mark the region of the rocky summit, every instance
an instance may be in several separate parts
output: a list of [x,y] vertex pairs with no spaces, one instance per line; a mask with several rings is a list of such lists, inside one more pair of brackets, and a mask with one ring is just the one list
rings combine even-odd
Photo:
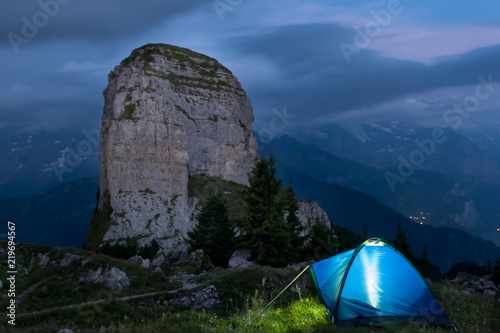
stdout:
[[258,156],[256,141],[252,132],[254,117],[251,102],[235,76],[216,60],[184,48],[162,44],[149,44],[135,50],[110,73],[108,86],[103,92],[105,100],[101,125],[100,148],[100,186],[98,207],[92,223],[85,247],[93,249],[106,242],[113,243],[131,238],[143,247],[156,238],[164,254],[171,257],[185,256],[187,251],[186,239],[188,231],[194,227],[198,201],[197,197],[190,197],[188,191],[189,180],[195,176],[211,177],[248,186],[248,177]]

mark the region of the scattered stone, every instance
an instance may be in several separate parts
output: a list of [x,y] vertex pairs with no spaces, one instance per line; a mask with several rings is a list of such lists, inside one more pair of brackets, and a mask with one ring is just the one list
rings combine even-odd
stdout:
[[40,264],[43,268],[50,262],[50,258],[48,257],[48,253],[43,254],[39,253],[38,256],[40,263]]
[[199,267],[202,271],[205,270],[209,270],[214,268],[214,266],[210,259],[204,252],[202,249],[198,249],[189,254],[189,255],[185,261],[185,263],[186,263],[190,264],[195,267]]
[[153,269],[154,268],[161,266],[164,262],[165,260],[165,256],[162,254],[161,254],[154,259],[153,260],[150,265]]
[[69,329],[65,328],[64,329],[60,329],[56,332],[59,333],[73,333],[73,331]]
[[78,260],[82,258],[82,256],[70,253],[66,253],[65,257],[61,260],[60,265],[60,266],[65,267],[70,265],[73,261]]
[[454,280],[452,281],[469,281],[474,279],[475,277],[475,276],[465,272],[459,271],[456,276]]
[[126,273],[115,267],[108,268],[104,269],[100,266],[96,271],[92,270],[89,270],[86,277],[83,277],[78,281],[83,282],[98,283],[103,282],[111,289],[117,290],[128,289],[130,286],[130,280],[126,274]]
[[248,261],[251,257],[251,250],[247,248],[242,248],[237,250],[232,254],[232,255],[228,263],[228,267],[233,269],[240,268],[245,268],[250,267],[256,265],[252,262]]
[[171,257],[173,258],[177,258],[179,262],[185,261],[188,257],[188,254],[187,247],[181,247],[183,248],[178,248],[173,251]]
[[489,289],[488,290],[484,290],[483,292],[483,296],[488,299],[495,299],[495,297],[496,297],[498,293],[496,291]]
[[142,265],[143,260],[144,260],[141,256],[137,255],[134,256],[128,259],[129,262],[135,264]]
[[309,263],[307,262],[302,262],[300,263],[289,265],[286,266],[285,269],[290,269],[296,272],[299,272],[303,270]]
[[81,265],[83,266],[88,262],[92,261],[92,258],[90,257],[86,258],[85,257],[82,261]]
[[452,281],[458,281],[456,282],[465,281],[460,285],[464,288],[461,292],[468,295],[473,295],[486,298],[485,299],[493,300],[497,298],[500,293],[500,289],[496,286],[494,282],[490,280],[491,276],[489,275],[481,277],[477,277],[463,272],[458,272],[456,278]]
[[150,266],[150,260],[148,259],[144,259],[141,264],[141,266],[145,268],[149,268]]
[[194,309],[201,308],[210,308],[216,305],[221,303],[218,293],[215,286],[211,285],[206,288],[198,292],[194,292],[189,296],[184,296],[179,298],[175,298],[170,300],[163,303],[165,305],[179,306],[183,306],[190,307]]

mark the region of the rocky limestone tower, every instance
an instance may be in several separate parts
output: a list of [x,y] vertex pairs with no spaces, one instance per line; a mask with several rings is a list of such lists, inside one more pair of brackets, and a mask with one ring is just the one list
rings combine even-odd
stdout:
[[157,239],[166,254],[174,256],[187,249],[184,238],[194,224],[195,199],[188,198],[188,180],[190,176],[201,174],[248,185],[248,176],[258,156],[255,138],[252,133],[253,113],[251,103],[236,77],[226,68],[210,57],[179,47],[161,44],[149,44],[137,49],[109,74],[109,83],[103,93],[105,101],[101,126],[100,149],[100,192],[98,211],[112,210],[109,221],[93,228],[102,230],[100,235],[88,235],[99,238],[99,243],[134,238],[142,245],[149,243],[153,238]]

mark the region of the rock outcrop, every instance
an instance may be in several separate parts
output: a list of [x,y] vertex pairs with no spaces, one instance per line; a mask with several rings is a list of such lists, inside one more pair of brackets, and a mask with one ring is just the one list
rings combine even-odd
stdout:
[[248,184],[248,176],[258,155],[255,138],[252,133],[253,112],[251,103],[236,77],[216,60],[190,50],[163,44],[149,44],[136,50],[109,74],[109,83],[103,93],[105,101],[101,126],[100,149],[100,196],[98,208],[101,212],[109,206],[113,211],[103,234],[88,237],[102,237],[102,241],[117,241],[128,237],[137,239],[140,245],[148,244],[152,238],[157,238],[165,254],[177,256],[187,248],[184,239],[193,225],[196,200],[188,197],[188,180],[190,176],[203,174],[242,184]]
[[[94,250],[104,242],[127,244],[126,239],[133,239],[142,248],[155,239],[159,242],[160,251],[155,254],[162,257],[162,262],[168,258],[176,258],[182,261],[188,259],[187,232],[195,226],[198,200],[197,196],[190,197],[188,190],[195,185],[194,178],[220,179],[248,186],[248,177],[258,156],[256,141],[252,133],[253,113],[250,101],[235,76],[214,59],[186,49],[162,44],[150,44],[137,49],[109,74],[109,83],[103,93],[105,101],[101,126],[100,147],[100,187],[98,209],[93,219],[85,247]],[[327,216],[315,202],[300,203],[299,218],[305,227],[304,233],[308,233],[318,217],[322,223],[330,225]],[[153,267],[152,262],[140,258],[142,267]]]
[[453,281],[461,283],[462,288],[462,293],[470,295],[474,295],[488,299],[493,300],[498,300],[500,303],[500,285],[496,285],[491,279],[491,275],[483,276],[480,277],[469,274],[462,272],[458,272],[457,276]]
[[308,235],[311,231],[313,226],[317,223],[323,224],[328,229],[332,229],[332,224],[328,217],[326,213],[316,202],[312,201],[305,201],[303,202],[299,202],[299,208],[297,212],[297,216],[299,219],[304,229],[301,234],[301,236]]

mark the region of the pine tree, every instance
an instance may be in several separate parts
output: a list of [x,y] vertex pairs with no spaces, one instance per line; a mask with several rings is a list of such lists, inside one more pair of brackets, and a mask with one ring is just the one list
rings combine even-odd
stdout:
[[417,269],[423,277],[429,278],[434,281],[442,281],[443,275],[441,271],[438,267],[431,263],[431,262],[428,258],[427,250],[427,246],[424,244],[423,252],[421,258],[415,259],[413,263]]
[[201,212],[197,215],[198,225],[192,231],[188,232],[189,239],[187,240],[191,251],[198,249],[202,249],[210,258],[215,266],[219,266],[226,267],[229,259],[234,249],[235,236],[233,227],[229,217],[229,213],[224,201],[219,194],[208,198],[206,203],[202,207]]
[[296,261],[300,259],[302,248],[303,250],[304,237],[301,237],[300,234],[304,229],[297,215],[299,208],[299,202],[293,189],[290,182],[288,187],[286,189],[286,196],[285,200],[287,217],[286,219],[289,239],[288,238],[289,256],[289,260]]
[[397,250],[403,254],[409,261],[413,263],[413,261],[414,263],[416,258],[411,249],[411,245],[407,240],[406,234],[402,229],[402,221],[400,217],[398,224],[398,231],[395,236],[395,242],[394,240],[396,250]]
[[[299,259],[301,248],[301,240],[299,236],[301,226],[296,214],[298,207],[298,201],[292,189],[287,189],[283,196],[283,181],[276,178],[275,160],[272,155],[268,161],[262,158],[258,160],[249,177],[249,187],[246,192],[245,197],[247,209],[246,217],[240,225],[243,232],[244,245],[252,250],[261,264],[275,266],[282,266]],[[288,213],[287,218],[283,218],[286,211]]]

